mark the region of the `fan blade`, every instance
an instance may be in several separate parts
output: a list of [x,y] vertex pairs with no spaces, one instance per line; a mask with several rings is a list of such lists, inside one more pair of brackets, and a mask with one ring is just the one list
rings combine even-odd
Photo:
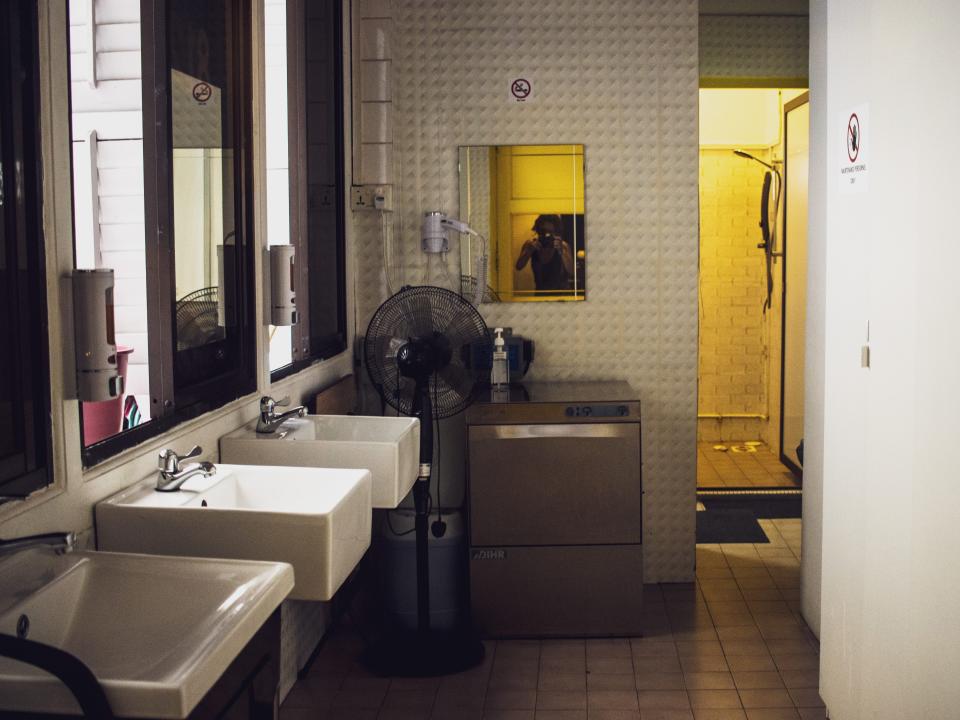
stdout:
[[429,296],[417,291],[419,288],[413,288],[406,297],[402,298],[402,305],[404,325],[407,330],[408,337],[419,337],[430,334],[435,328],[432,308]]
[[437,376],[444,381],[449,388],[459,393],[468,395],[472,392],[475,381],[471,373],[460,364],[451,363],[437,372]]
[[416,385],[412,379],[400,376],[398,384],[392,390],[393,401],[388,400],[388,403],[397,409],[400,413],[408,415],[411,413]]
[[480,328],[473,322],[471,318],[465,318],[461,316],[453,318],[449,325],[441,331],[455,354],[459,352],[459,349],[465,346],[484,341],[489,341],[485,328]]

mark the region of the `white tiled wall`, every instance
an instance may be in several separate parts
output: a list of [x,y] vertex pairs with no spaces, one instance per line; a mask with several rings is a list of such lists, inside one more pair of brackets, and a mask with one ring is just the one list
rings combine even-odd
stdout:
[[[700,150],[700,343],[698,412],[702,415],[730,415],[721,423],[708,418],[700,423],[700,438],[707,441],[759,439],[767,424],[764,419],[736,417],[744,415],[764,416],[767,412],[767,378],[769,370],[768,346],[770,316],[762,310],[767,291],[763,250],[756,247],[761,238],[758,221],[764,167],[734,155],[731,148]],[[760,158],[769,160],[769,152],[755,151]]]
[[[470,144],[583,143],[586,149],[586,194],[590,284],[587,302],[498,305],[481,308],[488,323],[510,326],[538,343],[531,380],[625,379],[635,387],[643,402],[645,580],[681,581],[693,578],[697,351],[697,192],[698,4],[692,1],[614,0],[600,4],[570,0],[459,2],[452,0],[411,0],[393,4],[393,81],[396,194],[403,280],[420,283],[424,264],[418,241],[419,214],[432,208],[458,213],[457,146]],[[380,224],[376,218],[355,213],[359,332],[384,297]],[[536,101],[522,106],[509,101],[509,82],[520,74],[532,78]]]

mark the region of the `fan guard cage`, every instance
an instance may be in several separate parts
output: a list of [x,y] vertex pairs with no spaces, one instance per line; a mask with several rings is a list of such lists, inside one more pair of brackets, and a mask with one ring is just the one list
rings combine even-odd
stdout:
[[439,419],[455,415],[471,404],[477,392],[487,381],[486,373],[470,369],[471,345],[491,343],[485,322],[475,307],[456,293],[445,288],[430,286],[405,287],[384,302],[374,314],[368,326],[364,342],[364,357],[371,380],[386,403],[402,414],[411,415],[416,381],[401,375],[396,360],[397,351],[409,341],[439,335],[444,337],[453,353],[449,365],[430,375],[430,392],[435,416]]
[[179,299],[175,305],[175,319],[178,350],[200,346],[222,338],[223,332],[218,320],[218,286],[210,286],[190,293]]

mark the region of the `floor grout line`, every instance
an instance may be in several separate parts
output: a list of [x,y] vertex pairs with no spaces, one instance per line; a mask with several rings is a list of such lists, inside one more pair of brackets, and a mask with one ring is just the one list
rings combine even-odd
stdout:
[[[622,714],[634,720],[659,712],[648,706],[659,702],[679,704],[681,694],[686,701],[683,717],[700,717],[708,704],[737,704],[744,717],[755,715],[744,704],[769,697],[758,691],[770,691],[771,702],[789,702],[797,718],[802,703],[816,699],[805,687],[792,688],[787,685],[807,682],[806,660],[785,661],[792,656],[818,655],[818,646],[796,607],[794,581],[789,578],[800,562],[787,538],[800,532],[799,520],[764,520],[765,529],[770,528],[771,545],[739,544],[697,545],[698,571],[695,582],[647,586],[644,613],[649,619],[650,633],[622,643],[630,663],[604,662],[622,657],[621,650],[582,640],[575,651],[536,640],[529,654],[522,642],[490,643],[484,669],[464,685],[481,696],[463,706],[471,708],[460,713],[454,689],[453,704],[440,704],[441,679],[432,689],[429,701],[410,709],[396,703],[407,699],[390,695],[404,688],[417,689],[390,679],[375,708],[352,712],[345,703],[326,713],[336,702],[336,690],[315,705],[313,711],[288,704],[282,709],[281,720],[364,718],[371,720],[403,720],[513,718],[531,720],[547,717],[591,718],[605,714],[592,706],[592,694],[610,692],[604,699],[617,700],[616,687],[624,688],[623,703],[639,709]],[[553,711],[539,708],[544,695],[555,701],[556,693],[571,692],[549,684],[550,673],[581,676],[583,690],[575,691],[587,709]],[[640,691],[641,675],[660,675],[657,661],[637,652],[643,638],[667,641],[675,659],[668,670],[677,678],[657,677]],[[343,657],[344,668],[350,668],[358,641],[348,634],[329,643],[322,667],[336,671],[335,658]],[[737,683],[737,673],[770,672],[779,684],[777,688],[752,688],[747,674]],[[733,670],[734,665],[747,666],[735,658],[755,653],[766,660],[758,661],[764,670]],[[511,665],[520,673],[536,668],[533,688],[528,690],[527,677],[511,678]],[[629,669],[631,679],[609,683],[620,668]],[[582,671],[568,673],[561,659],[569,657]],[[355,691],[363,682],[353,686],[354,697],[345,696],[346,701],[365,702]],[[367,677],[356,666],[343,677]],[[559,663],[549,672],[546,663],[552,652]],[[822,717],[819,710],[804,710],[803,717]],[[715,577],[700,577],[708,568],[717,572]],[[722,664],[696,659],[722,657]],[[493,708],[489,702],[494,693],[500,693]],[[759,586],[752,587],[751,578],[758,578]],[[540,688],[544,678],[551,689]],[[591,685],[591,675],[602,681]],[[345,687],[345,680],[330,686]],[[724,607],[735,613],[725,616]],[[495,676],[498,687],[490,688]],[[649,689],[663,682],[662,689]],[[725,628],[745,628],[723,632]]]

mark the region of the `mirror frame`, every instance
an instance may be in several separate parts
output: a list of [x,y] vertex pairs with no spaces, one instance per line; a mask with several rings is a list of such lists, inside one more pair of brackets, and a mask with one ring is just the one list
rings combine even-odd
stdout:
[[[582,143],[459,145],[458,150],[458,181],[461,219],[477,230],[471,207],[472,201],[470,169],[464,166],[464,158],[472,150],[483,150],[489,154],[488,167],[492,164],[489,210],[492,221],[479,226],[489,225],[487,244],[488,270],[483,302],[582,302],[586,300],[586,145]],[[573,270],[566,274],[573,287],[562,290],[539,289],[517,290],[517,276],[527,267],[532,268],[533,259],[528,256],[523,268],[516,267],[524,257],[517,249],[518,230],[516,220],[518,216],[530,217],[555,216],[568,232],[560,234],[561,240],[570,235]],[[545,196],[515,197],[511,188],[509,202],[523,206],[522,211],[515,212],[513,207],[500,207],[503,202],[500,179],[504,174],[512,180],[514,168],[501,168],[500,150],[533,150],[557,148],[557,152],[511,152],[510,159],[519,156],[548,156],[580,157],[579,167],[574,165],[569,207],[561,207],[564,198]],[[475,291],[473,248],[471,244],[461,244],[460,260],[461,274],[461,294],[472,297]],[[499,238],[504,222],[510,225],[509,237]],[[502,288],[500,282],[507,273],[511,279],[509,288]],[[506,266],[500,252],[505,247],[508,252]],[[533,240],[534,236],[526,238],[523,244]],[[526,234],[534,233],[532,227]]]

